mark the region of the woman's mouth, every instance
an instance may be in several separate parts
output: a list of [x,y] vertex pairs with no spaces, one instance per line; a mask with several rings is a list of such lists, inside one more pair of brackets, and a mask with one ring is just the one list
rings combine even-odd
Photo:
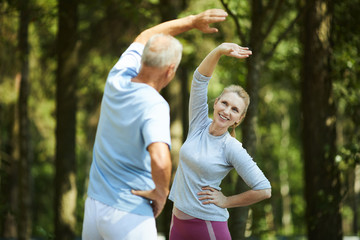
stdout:
[[230,120],[228,118],[220,114],[219,113],[220,118],[222,118],[224,120]]

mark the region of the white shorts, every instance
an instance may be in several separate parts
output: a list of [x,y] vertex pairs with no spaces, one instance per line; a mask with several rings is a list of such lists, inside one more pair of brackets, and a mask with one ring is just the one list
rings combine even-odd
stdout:
[[121,211],[88,197],[85,203],[84,219],[83,223],[82,236],[82,240],[157,240],[157,233],[155,219],[153,216],[144,216]]

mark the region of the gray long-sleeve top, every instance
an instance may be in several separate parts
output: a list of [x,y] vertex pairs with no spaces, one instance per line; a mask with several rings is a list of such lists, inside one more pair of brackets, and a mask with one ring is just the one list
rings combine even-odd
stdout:
[[219,190],[221,182],[231,169],[235,168],[237,172],[249,187],[254,190],[269,189],[271,186],[269,181],[238,140],[230,136],[228,132],[220,136],[214,136],[209,133],[209,127],[212,121],[208,116],[207,91],[208,84],[211,77],[202,76],[196,69],[193,80],[190,97],[189,117],[190,125],[189,132],[186,140],[180,150],[180,160],[172,187],[168,198],[174,202],[175,207],[187,214],[200,219],[211,221],[227,221],[229,214],[227,209],[221,208],[213,204],[202,204],[197,193],[202,191],[202,187],[209,186]]

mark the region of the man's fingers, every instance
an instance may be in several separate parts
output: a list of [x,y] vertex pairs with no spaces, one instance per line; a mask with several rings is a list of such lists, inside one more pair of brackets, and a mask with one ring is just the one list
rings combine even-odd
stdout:
[[203,12],[197,15],[198,20],[195,24],[197,28],[201,31],[205,33],[215,33],[219,31],[217,28],[211,27],[209,26],[210,24],[225,21],[227,16],[228,16],[227,12],[222,9],[211,9]]
[[209,15],[210,17],[217,18],[221,18],[223,19],[227,17],[228,15],[228,14],[225,10],[221,9],[210,9],[205,11],[205,14]]
[[152,202],[152,204],[151,204],[153,211],[155,219],[159,214],[158,208],[156,202]]
[[146,198],[149,200],[150,200],[151,206],[153,210],[153,213],[155,218],[159,216],[161,212],[164,207],[166,200],[167,199],[162,200],[161,198],[157,197],[155,192],[153,191],[155,190],[145,190],[147,191],[141,190],[131,190],[131,192],[132,194]]
[[218,28],[210,27],[209,24],[202,24],[204,25],[199,25],[197,28],[204,33],[216,33],[220,30],[216,29]]
[[135,190],[131,190],[131,193],[135,195],[147,198],[149,198],[150,193],[151,191]]
[[217,33],[218,31],[218,29],[216,28],[212,28],[208,27],[208,28],[203,30],[204,33]]
[[221,17],[217,16],[215,17],[209,17],[208,21],[207,19],[208,24],[214,23],[221,22],[226,20],[226,17],[220,16]]
[[153,202],[152,205],[154,216],[156,218],[160,215],[164,207],[164,205],[162,206],[156,202]]

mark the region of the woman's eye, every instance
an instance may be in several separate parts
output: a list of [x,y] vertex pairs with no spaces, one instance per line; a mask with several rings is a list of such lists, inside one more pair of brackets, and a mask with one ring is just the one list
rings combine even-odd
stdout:
[[233,111],[237,113],[238,113],[238,109],[234,108]]
[[227,106],[227,102],[222,102],[223,105]]

